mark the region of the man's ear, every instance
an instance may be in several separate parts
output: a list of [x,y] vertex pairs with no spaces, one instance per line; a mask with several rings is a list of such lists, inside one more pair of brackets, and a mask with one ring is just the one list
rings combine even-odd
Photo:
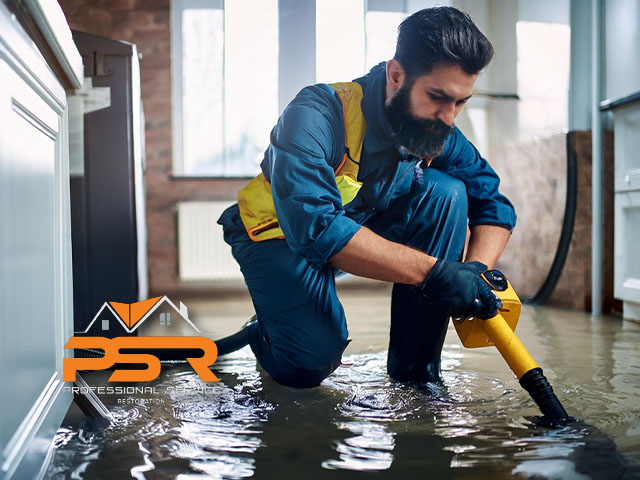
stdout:
[[387,88],[395,91],[403,85],[405,77],[405,72],[403,68],[399,62],[395,59],[392,59],[386,62],[386,72]]

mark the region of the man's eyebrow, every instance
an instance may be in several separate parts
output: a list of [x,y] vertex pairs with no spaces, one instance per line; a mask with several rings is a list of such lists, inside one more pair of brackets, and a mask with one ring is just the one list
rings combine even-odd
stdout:
[[[452,97],[444,91],[440,89],[436,88],[432,88],[431,87],[430,92],[434,93],[440,96],[443,100],[452,101],[455,99]],[[463,99],[460,100],[465,101],[466,101],[470,99],[473,95],[469,95],[469,96]]]

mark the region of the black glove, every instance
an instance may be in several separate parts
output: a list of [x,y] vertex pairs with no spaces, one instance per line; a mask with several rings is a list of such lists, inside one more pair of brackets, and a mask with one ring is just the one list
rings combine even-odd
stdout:
[[496,315],[498,310],[502,307],[502,303],[482,277],[481,273],[487,270],[487,266],[478,261],[466,263],[439,259],[428,274],[423,282],[418,287],[433,306],[441,309],[447,314],[454,317],[468,317],[472,316],[484,319],[490,318]]

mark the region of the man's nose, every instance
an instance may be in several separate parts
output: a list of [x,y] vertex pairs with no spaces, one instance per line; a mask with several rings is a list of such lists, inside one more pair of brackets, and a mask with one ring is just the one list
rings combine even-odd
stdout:
[[455,104],[453,102],[442,105],[438,114],[437,118],[449,126],[453,125],[456,114]]

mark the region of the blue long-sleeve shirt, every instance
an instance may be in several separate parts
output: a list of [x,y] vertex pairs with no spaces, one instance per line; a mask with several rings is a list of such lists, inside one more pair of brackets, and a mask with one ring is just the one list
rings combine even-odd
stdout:
[[[261,164],[262,171],[271,186],[278,219],[290,249],[314,263],[324,263],[343,248],[364,223],[375,214],[386,210],[394,200],[410,191],[418,160],[410,156],[403,156],[394,145],[391,138],[391,128],[384,112],[385,90],[385,68],[382,62],[363,77],[356,80],[362,85],[364,96],[361,104],[367,127],[358,176],[363,185],[355,199],[343,207],[340,193],[336,185],[334,169],[341,163],[344,154],[345,136],[343,110],[339,97],[330,85],[318,84],[304,88],[286,108],[271,133],[271,140]],[[435,168],[463,181],[467,189],[469,226],[485,224],[497,225],[511,230],[515,226],[516,216],[512,203],[498,191],[500,180],[488,163],[458,129],[447,137],[442,154],[433,160],[429,168]],[[240,228],[237,205],[225,212],[219,221],[226,228]]]

